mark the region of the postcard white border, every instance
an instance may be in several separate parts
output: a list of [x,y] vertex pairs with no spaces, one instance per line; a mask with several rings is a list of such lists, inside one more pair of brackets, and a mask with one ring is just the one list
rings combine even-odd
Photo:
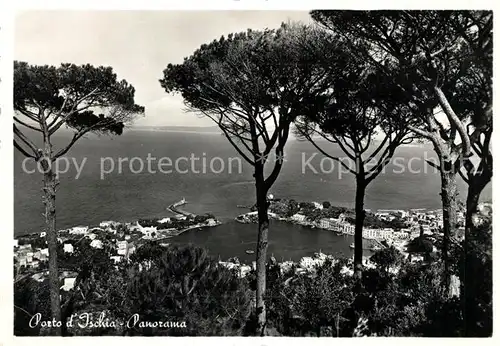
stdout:
[[[333,1],[313,0],[305,1],[287,0],[189,0],[167,1],[94,0],[78,1],[47,0],[43,1],[29,0],[11,1],[3,1],[0,7],[0,165],[0,200],[1,226],[0,235],[2,250],[0,254],[1,281],[0,286],[0,344],[31,345],[35,344],[58,345],[76,344],[87,345],[91,343],[98,345],[108,345],[115,342],[123,345],[135,343],[189,345],[196,344],[265,346],[270,345],[285,345],[290,346],[307,344],[314,345],[328,345],[339,342],[351,345],[382,344],[402,344],[433,343],[458,345],[478,342],[486,344],[492,343],[498,333],[498,285],[494,283],[494,338],[476,340],[469,339],[389,338],[372,338],[342,339],[333,340],[329,338],[244,338],[240,337],[230,338],[167,338],[158,337],[152,338],[87,337],[81,338],[22,338],[13,336],[12,252],[13,224],[13,183],[12,108],[13,25],[15,12],[26,10],[55,10],[59,9],[78,10],[248,10],[308,10],[316,8],[355,9],[365,10],[376,9],[494,9],[494,1],[477,0],[473,1],[461,0],[438,1],[434,0],[406,1]],[[498,240],[500,236],[494,232],[494,279],[499,278],[496,257]],[[495,12],[494,19],[494,46],[495,52],[500,45],[497,33],[500,23]],[[498,216],[496,212],[497,189],[493,187],[494,224],[498,224]],[[500,71],[495,53],[494,64],[494,75],[496,81]],[[497,151],[500,139],[500,135],[493,137],[493,152]],[[498,92],[495,92],[494,105],[498,104]],[[495,172],[499,171],[498,160],[495,160]],[[493,90],[497,90],[495,81]]]

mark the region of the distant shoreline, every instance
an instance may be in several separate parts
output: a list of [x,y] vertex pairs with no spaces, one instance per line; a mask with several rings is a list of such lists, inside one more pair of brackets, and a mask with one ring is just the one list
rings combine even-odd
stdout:
[[153,128],[149,129],[145,128],[128,128],[127,131],[134,131],[155,132],[159,132],[180,133],[201,134],[216,135],[220,135],[220,133],[216,132],[209,131],[205,131],[185,130],[165,129],[157,129]]

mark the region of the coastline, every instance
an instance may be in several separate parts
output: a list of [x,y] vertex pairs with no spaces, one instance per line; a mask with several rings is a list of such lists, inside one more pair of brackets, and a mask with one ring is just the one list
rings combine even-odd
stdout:
[[[442,213],[441,209],[431,210],[424,208],[406,210],[398,209],[379,209],[375,211],[367,209],[362,233],[363,245],[363,250],[376,251],[393,246],[402,252],[406,252],[405,248],[410,241],[424,234],[433,237],[439,234],[442,223]],[[299,225],[308,228],[329,231],[339,236],[354,236],[355,232],[355,214],[353,209],[334,206],[327,201],[322,203],[314,202],[298,202],[294,200],[275,198],[270,194],[268,200],[269,204],[268,215],[269,219],[289,224]],[[258,223],[258,216],[256,211],[252,211],[236,216],[235,221],[245,224]],[[465,220],[462,212],[458,219]],[[354,249],[354,242],[349,247]]]
[[[88,225],[86,226],[78,225],[63,229],[56,230],[58,234],[69,232],[72,230],[85,228],[89,231],[96,230],[103,230],[103,224],[109,224],[117,226],[122,226],[129,227],[133,229],[137,229],[143,232],[149,233],[154,232],[164,233],[162,229],[156,229],[149,227],[144,227],[140,225],[141,219],[129,222],[109,220],[101,221],[99,225]],[[223,223],[214,217],[213,222],[205,223],[199,223],[187,226],[181,229],[165,229],[164,231],[169,231],[167,235],[153,239],[146,239],[157,241],[178,236],[190,230],[214,227],[222,224]],[[166,210],[171,213],[176,217],[194,218],[198,215],[182,210],[178,209],[178,207],[187,203],[177,204],[180,202],[176,202],[169,205]],[[40,229],[39,231],[31,232],[18,235],[14,235],[14,239],[18,239],[40,237],[45,233],[44,229]],[[156,220],[161,220],[170,219],[170,217],[166,217],[159,219]]]

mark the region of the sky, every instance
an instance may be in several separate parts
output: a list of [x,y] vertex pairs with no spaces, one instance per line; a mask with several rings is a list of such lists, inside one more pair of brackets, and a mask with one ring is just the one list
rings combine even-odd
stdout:
[[119,79],[125,79],[136,88],[136,103],[146,106],[145,116],[137,120],[134,124],[145,126],[210,126],[214,125],[210,119],[201,117],[191,113],[185,113],[182,96],[166,94],[158,81],[163,75],[163,71],[169,63],[181,63],[184,57],[191,55],[199,46],[233,32],[245,31],[249,28],[255,29],[278,28],[282,22],[293,21],[311,22],[308,12],[303,11],[79,11],[26,11],[17,14],[15,22],[15,36],[14,59],[38,65],[47,64],[56,66],[63,63],[87,64],[112,66]]

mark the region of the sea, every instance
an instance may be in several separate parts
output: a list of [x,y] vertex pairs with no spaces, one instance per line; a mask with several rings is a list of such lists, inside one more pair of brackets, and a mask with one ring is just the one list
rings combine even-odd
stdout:
[[[120,136],[89,135],[77,142],[59,164],[59,184],[56,201],[58,230],[78,225],[91,226],[105,220],[128,222],[143,219],[172,216],[166,209],[170,204],[183,198],[189,202],[182,208],[196,214],[211,213],[224,223],[216,227],[189,231],[168,240],[173,244],[192,244],[207,248],[210,254],[223,260],[236,256],[250,262],[255,255],[247,255],[245,250],[256,250],[257,225],[234,222],[236,216],[247,211],[240,207],[252,205],[255,201],[255,186],[252,175],[252,167],[239,157],[238,153],[220,133],[198,133],[194,131],[155,131],[130,129]],[[276,198],[294,199],[298,201],[327,201],[336,206],[354,207],[355,184],[352,176],[336,162],[326,159],[310,142],[292,139],[287,143],[284,158],[267,157],[269,166],[277,159],[283,159],[283,168],[270,192]],[[382,209],[440,208],[440,177],[423,159],[436,159],[432,147],[424,144],[399,147],[391,164],[368,186],[364,208],[373,210]],[[319,251],[336,255],[351,256],[352,237],[338,235],[332,232],[274,221],[270,226],[268,254],[280,260],[296,260]],[[27,160],[16,150],[14,156],[14,235],[41,232],[44,227],[42,196],[42,175],[31,160]],[[322,141],[321,146],[347,164],[348,160],[337,145]],[[54,148],[60,148],[71,139],[70,134],[63,133],[53,137]],[[459,181],[460,198],[466,198],[466,185]],[[482,200],[491,200],[491,185],[483,192]]]

